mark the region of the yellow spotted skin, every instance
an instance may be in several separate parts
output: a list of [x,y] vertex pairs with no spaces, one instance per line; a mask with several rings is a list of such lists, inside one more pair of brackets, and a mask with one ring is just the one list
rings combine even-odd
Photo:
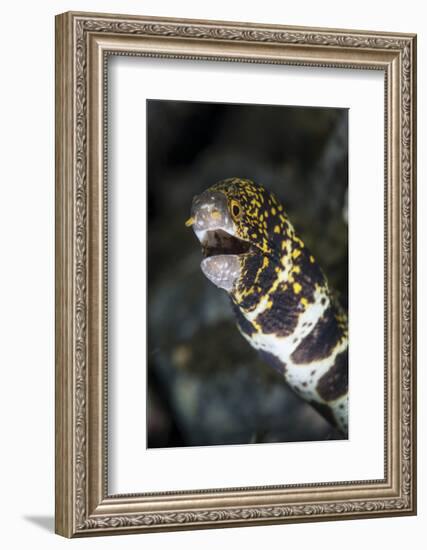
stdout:
[[239,329],[242,334],[255,349],[282,374],[293,390],[310,403],[347,437],[348,433],[348,327],[347,316],[332,293],[325,276],[315,259],[296,232],[283,206],[276,196],[261,185],[247,179],[231,178],[214,184],[209,190],[223,193],[226,197],[230,215],[233,221],[235,236],[252,244],[251,252],[240,256],[241,273],[230,294]]

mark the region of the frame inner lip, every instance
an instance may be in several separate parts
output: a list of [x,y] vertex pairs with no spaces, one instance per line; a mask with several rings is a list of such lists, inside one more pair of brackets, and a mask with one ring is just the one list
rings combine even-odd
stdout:
[[232,235],[223,229],[218,228],[213,230],[208,230],[202,243],[202,250],[204,258],[220,255],[243,255],[252,252],[253,248],[249,242]]

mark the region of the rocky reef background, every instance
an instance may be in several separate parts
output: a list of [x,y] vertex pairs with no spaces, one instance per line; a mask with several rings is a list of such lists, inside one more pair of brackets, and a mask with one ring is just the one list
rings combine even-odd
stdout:
[[188,446],[339,439],[340,435],[317,413],[290,390],[274,369],[261,361],[236,328],[227,294],[212,285],[200,271],[201,252],[197,239],[183,224],[189,216],[192,197],[220,179],[238,177],[253,179],[276,193],[282,202],[297,230],[324,270],[346,308],[348,299],[348,241],[346,217],[348,174],[348,111],[343,109],[219,104],[149,100],[147,104],[148,180],[148,337],[147,370],[148,391],[147,414],[149,447]]

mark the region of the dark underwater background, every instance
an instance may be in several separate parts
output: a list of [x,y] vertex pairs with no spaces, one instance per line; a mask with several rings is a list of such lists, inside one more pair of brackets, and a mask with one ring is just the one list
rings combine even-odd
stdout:
[[186,102],[180,101],[147,100],[148,285],[147,418],[148,447],[164,447],[262,443],[338,439],[342,438],[319,414],[290,390],[276,371],[261,360],[237,330],[227,294],[208,281],[200,270],[201,253],[199,244],[191,229],[185,227],[184,222],[189,217],[192,197],[219,180],[231,177],[241,177],[255,180],[274,192],[282,202],[297,231],[314,254],[345,308],[348,301],[348,232],[346,220],[346,196],[348,184],[348,111],[344,109]]

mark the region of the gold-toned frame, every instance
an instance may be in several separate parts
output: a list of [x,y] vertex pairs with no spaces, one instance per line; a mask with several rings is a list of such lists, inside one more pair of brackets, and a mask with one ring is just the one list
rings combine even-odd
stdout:
[[[416,514],[415,336],[415,255],[416,245],[415,190],[416,36],[410,34],[339,30],[83,13],[66,13],[56,17],[56,511],[56,532],[66,537],[186,529]],[[106,311],[106,224],[106,80],[107,60],[109,55],[128,55],[222,61],[381,70],[385,77],[385,279],[386,283],[385,308],[385,479],[301,485],[123,495],[109,495],[107,490]]]

